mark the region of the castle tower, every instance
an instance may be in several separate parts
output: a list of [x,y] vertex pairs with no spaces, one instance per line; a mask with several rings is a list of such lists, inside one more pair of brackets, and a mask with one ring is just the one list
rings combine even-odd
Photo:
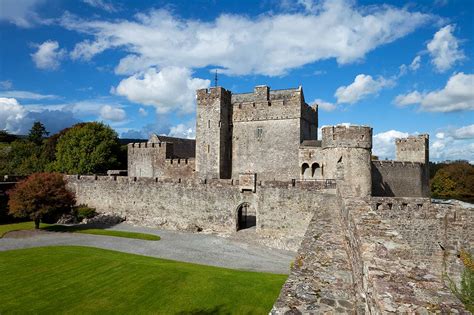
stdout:
[[231,178],[231,144],[232,128],[231,124],[232,120],[231,92],[221,87],[206,89],[201,89],[197,91],[197,107],[196,130],[196,173],[199,178]]
[[411,136],[406,138],[396,139],[395,143],[396,145],[396,160],[399,161],[424,163],[422,178],[422,192],[424,196],[429,196],[430,192],[429,191],[429,134],[422,134],[417,136]]
[[400,139],[396,139],[396,160],[400,161],[404,161],[424,163],[427,166],[429,162],[429,134],[422,134],[417,136],[412,136],[405,138]]
[[322,128],[322,147],[325,153],[325,157],[328,164],[326,177],[330,177],[338,179],[338,185],[345,195],[362,197],[371,195],[372,188],[371,169],[372,128],[364,126],[351,126],[340,125],[336,126],[328,126]]

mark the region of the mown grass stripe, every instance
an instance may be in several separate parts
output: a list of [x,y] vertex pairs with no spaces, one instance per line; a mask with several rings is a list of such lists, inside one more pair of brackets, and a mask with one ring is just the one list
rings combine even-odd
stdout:
[[72,246],[52,246],[0,252],[0,268],[2,279],[0,283],[0,314],[17,313],[74,313],[91,314],[152,313],[156,314],[193,313],[267,314],[278,295],[279,291],[287,276],[265,273],[249,272],[166,260],[88,247]]

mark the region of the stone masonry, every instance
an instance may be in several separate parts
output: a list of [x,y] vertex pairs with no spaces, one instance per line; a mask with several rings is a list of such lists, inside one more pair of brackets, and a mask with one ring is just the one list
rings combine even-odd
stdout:
[[100,212],[114,213],[135,224],[164,228],[229,234],[251,227],[255,229],[256,239],[268,246],[298,251],[290,274],[272,310],[272,314],[331,313],[369,314],[402,313],[466,313],[463,306],[450,291],[445,282],[445,274],[459,283],[462,265],[457,256],[460,250],[474,251],[474,210],[454,206],[430,203],[428,181],[429,141],[428,134],[396,140],[397,161],[372,161],[372,128],[365,126],[323,126],[321,139],[317,138],[318,108],[306,104],[302,88],[272,90],[267,86],[256,86],[253,92],[237,94],[220,87],[197,90],[196,141],[153,135],[148,142],[130,144],[128,148],[128,176],[120,176],[112,172],[107,176],[67,176],[68,187],[75,192],[78,202],[94,207]]

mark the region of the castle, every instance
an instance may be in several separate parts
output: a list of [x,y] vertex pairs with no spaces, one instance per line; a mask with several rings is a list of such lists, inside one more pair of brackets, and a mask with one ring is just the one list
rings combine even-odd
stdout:
[[397,161],[379,161],[372,158],[372,128],[365,126],[326,126],[321,128],[322,138],[318,140],[318,108],[306,104],[302,88],[273,90],[266,86],[257,86],[252,93],[234,94],[220,87],[197,90],[196,140],[181,139],[154,135],[146,142],[128,144],[128,176],[118,176],[113,171],[107,176],[67,175],[68,187],[76,193],[77,202],[94,207],[100,212],[117,214],[136,224],[173,229],[231,234],[240,230],[253,231],[255,240],[270,246],[298,251],[290,274],[272,310],[273,314],[330,313],[370,314],[395,313],[466,313],[463,305],[449,290],[443,280],[446,274],[459,283],[463,266],[458,256],[460,250],[474,251],[474,211],[458,206],[432,203],[429,197],[428,181],[429,135],[421,135],[395,140]]
[[344,179],[348,194],[356,196],[388,196],[421,197],[428,196],[428,163],[429,159],[428,134],[396,140],[397,161],[371,161],[372,128],[364,126],[336,126],[322,127],[322,139],[318,141],[318,108],[309,106],[305,101],[302,88],[271,91],[268,86],[257,86],[252,93],[234,94],[220,87],[197,90],[196,141],[153,135],[147,143],[131,143],[128,149],[128,175],[134,177],[181,179],[196,177],[202,179],[238,179],[243,176],[252,176],[259,181],[317,180],[330,182],[339,179]]

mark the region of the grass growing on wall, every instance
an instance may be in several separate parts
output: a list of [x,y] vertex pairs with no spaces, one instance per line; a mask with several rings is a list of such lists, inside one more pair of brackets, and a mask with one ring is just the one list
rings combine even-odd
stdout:
[[[100,235],[120,237],[137,239],[148,240],[160,240],[159,236],[151,234],[131,232],[93,228],[83,225],[67,226],[46,224],[42,223],[40,229],[43,230],[55,232],[73,232],[78,233]],[[34,230],[34,223],[30,221],[29,222],[25,222],[10,224],[0,225],[0,239],[5,234],[12,231],[23,230]]]
[[166,260],[88,247],[70,246],[56,246],[25,249],[0,252],[0,273],[2,277],[0,284],[0,313],[67,313],[76,314],[81,313],[138,314],[268,314],[287,276],[274,274],[241,271]]

